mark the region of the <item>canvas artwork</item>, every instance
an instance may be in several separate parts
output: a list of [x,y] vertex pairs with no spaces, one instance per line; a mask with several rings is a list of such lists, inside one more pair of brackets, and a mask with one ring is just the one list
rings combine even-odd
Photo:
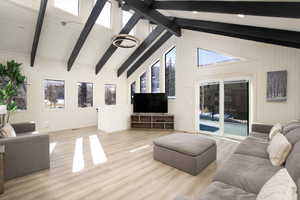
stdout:
[[283,102],[287,100],[287,71],[285,70],[283,71],[276,71],[268,72],[267,75],[267,101],[272,102]]

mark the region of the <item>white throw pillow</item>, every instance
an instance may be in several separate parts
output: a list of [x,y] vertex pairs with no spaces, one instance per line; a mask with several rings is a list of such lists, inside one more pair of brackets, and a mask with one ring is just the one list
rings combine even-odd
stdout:
[[267,148],[267,152],[269,153],[269,157],[272,164],[272,165],[277,166],[279,166],[283,164],[286,160],[288,155],[292,148],[292,146],[283,134],[279,133],[272,138],[272,139]]
[[296,200],[297,198],[297,187],[295,183],[291,177],[286,169],[287,168],[284,168],[280,170],[267,181],[262,188],[258,194],[256,200]]
[[1,130],[1,137],[16,137],[16,134],[14,129],[8,122]]
[[283,126],[279,123],[278,123],[274,125],[270,131],[269,136],[270,141],[277,133],[281,133],[283,129]]

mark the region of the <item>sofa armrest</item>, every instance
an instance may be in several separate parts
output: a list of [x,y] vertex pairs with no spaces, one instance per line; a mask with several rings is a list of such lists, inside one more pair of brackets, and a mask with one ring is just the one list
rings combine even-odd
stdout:
[[12,126],[14,129],[16,133],[17,134],[21,133],[32,132],[36,131],[36,126],[34,122],[27,122],[23,123],[18,123],[12,124]]
[[8,138],[4,138],[0,139],[0,145],[5,145],[5,161],[4,168],[5,180],[9,180],[13,178],[23,176],[41,170],[50,168],[49,140],[49,134],[25,134],[23,135],[19,135],[16,137]]
[[268,134],[272,128],[273,126],[274,125],[270,125],[264,124],[263,124],[256,123],[252,124],[252,132],[256,132]]

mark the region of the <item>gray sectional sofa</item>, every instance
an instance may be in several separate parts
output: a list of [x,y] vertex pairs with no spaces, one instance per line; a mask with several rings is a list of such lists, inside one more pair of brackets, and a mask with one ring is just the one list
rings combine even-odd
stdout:
[[16,133],[17,137],[5,138],[0,138],[0,145],[4,145],[5,150],[5,154],[4,171],[5,180],[8,180],[17,177],[23,176],[41,170],[50,168],[49,142],[49,135],[45,133],[40,133],[36,132],[36,128],[34,123],[20,123],[18,124],[12,124],[13,127]]
[[[266,125],[254,124],[252,130],[253,131],[248,138],[241,142],[233,154],[217,171],[212,183],[196,198],[193,200],[255,200],[257,195],[262,187],[277,171],[283,167],[287,168],[288,172],[294,180],[300,190],[300,127],[286,134],[286,136],[290,143],[293,144],[293,148],[288,157],[284,166],[280,167],[276,167],[271,164],[267,151],[268,141],[268,134],[272,126]],[[182,197],[177,197],[176,200],[188,200],[188,198]],[[298,195],[298,200],[300,200],[300,195]]]

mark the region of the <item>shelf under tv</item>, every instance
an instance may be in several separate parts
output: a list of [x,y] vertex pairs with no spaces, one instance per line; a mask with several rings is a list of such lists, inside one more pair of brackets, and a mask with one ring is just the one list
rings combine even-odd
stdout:
[[138,128],[145,129],[174,129],[174,115],[171,115],[163,113],[162,114],[156,113],[150,114],[152,113],[147,113],[143,114],[139,113],[136,113],[131,115],[131,128],[136,129],[140,129]]

